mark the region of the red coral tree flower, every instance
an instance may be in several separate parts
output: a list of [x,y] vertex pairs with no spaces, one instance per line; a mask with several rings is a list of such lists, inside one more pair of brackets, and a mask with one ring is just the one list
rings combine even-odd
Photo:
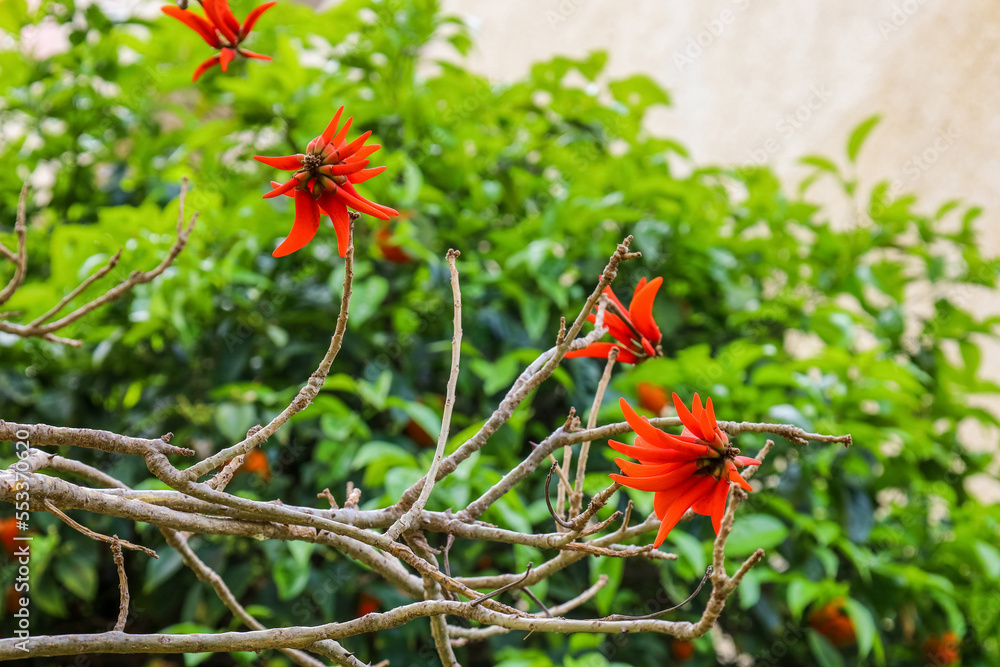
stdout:
[[620,405],[626,419],[637,435],[634,447],[612,440],[608,442],[614,450],[640,461],[636,464],[616,457],[615,461],[625,475],[611,474],[611,478],[624,486],[637,490],[654,492],[654,512],[662,522],[653,546],[658,548],[689,507],[699,514],[711,517],[713,527],[718,535],[730,485],[734,482],[749,492],[753,489],[739,474],[737,467],[760,465],[760,461],[739,455],[740,450],[730,445],[726,434],[718,426],[710,397],[703,408],[699,394],[694,395],[693,412],[688,410],[675,392],[672,399],[685,429],[680,436],[670,435],[651,425],[647,419],[637,414],[623,397]]
[[240,46],[247,37],[261,15],[268,9],[276,4],[276,0],[264,3],[251,11],[241,25],[232,12],[227,0],[201,0],[207,19],[189,10],[173,5],[168,5],[161,8],[164,13],[177,19],[195,31],[213,48],[220,49],[220,53],[206,60],[197,67],[191,80],[195,81],[206,71],[218,64],[225,73],[229,64],[237,55],[262,60],[272,60],[271,57],[250,51]]
[[825,637],[835,647],[842,648],[856,643],[856,635],[854,625],[846,609],[846,600],[842,598],[835,598],[812,612],[809,617],[809,625],[817,632]]
[[256,160],[275,168],[295,172],[290,180],[282,184],[272,181],[273,190],[263,196],[269,198],[283,194],[294,196],[296,213],[293,227],[287,238],[272,254],[277,258],[297,251],[310,242],[318,230],[321,213],[330,216],[337,235],[339,255],[345,255],[350,242],[351,225],[347,207],[385,221],[399,214],[396,210],[370,201],[361,196],[353,186],[385,171],[385,166],[366,168],[369,163],[368,157],[380,148],[379,144],[364,146],[371,134],[370,130],[347,144],[346,139],[353,118],[349,118],[338,132],[339,120],[344,108],[340,107],[324,132],[309,143],[305,154],[277,157],[254,156]]
[[[636,364],[645,359],[662,355],[662,351],[659,347],[662,335],[652,316],[652,306],[663,279],[658,277],[648,282],[644,277],[639,282],[634,292],[630,305],[627,310],[610,287],[605,287],[604,294],[610,302],[603,319],[604,325],[618,343],[595,342],[583,349],[568,352],[564,358],[590,357],[595,358],[607,358],[613,348],[618,348],[618,362]],[[587,319],[592,323],[596,323],[596,314],[590,314]]]

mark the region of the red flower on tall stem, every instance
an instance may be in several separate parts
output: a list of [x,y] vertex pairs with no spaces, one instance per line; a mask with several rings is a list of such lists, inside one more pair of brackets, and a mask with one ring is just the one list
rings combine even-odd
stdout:
[[225,73],[229,64],[237,55],[262,60],[272,60],[271,57],[250,51],[240,46],[249,34],[257,21],[265,11],[276,4],[276,0],[269,1],[253,9],[242,24],[234,16],[229,6],[228,0],[201,0],[206,17],[201,16],[189,10],[173,5],[168,5],[161,8],[164,13],[177,19],[195,31],[213,48],[220,49],[220,53],[206,60],[197,67],[191,80],[195,81],[206,71],[218,64]]
[[637,414],[623,397],[620,405],[626,419],[637,435],[634,447],[611,440],[608,444],[617,451],[638,460],[638,464],[618,458],[614,460],[625,475],[611,474],[611,478],[624,486],[637,490],[654,492],[654,510],[661,523],[653,546],[658,548],[689,507],[699,514],[711,517],[713,527],[718,535],[730,486],[734,482],[749,492],[753,489],[739,474],[737,466],[760,465],[760,461],[739,455],[740,450],[730,445],[726,434],[718,426],[710,397],[703,408],[699,395],[694,395],[692,413],[674,392],[673,401],[684,427],[680,436],[670,435],[651,425],[647,419]]
[[[635,364],[647,358],[661,356],[663,351],[659,348],[662,335],[652,316],[652,306],[658,290],[664,280],[658,277],[648,282],[644,277],[639,282],[634,292],[630,305],[627,310],[610,287],[605,287],[604,294],[610,303],[604,314],[603,323],[618,343],[595,342],[583,349],[568,352],[564,358],[590,357],[597,358],[607,358],[613,348],[618,347],[618,362]],[[596,323],[596,314],[590,314],[587,319],[592,323]]]
[[336,231],[340,257],[345,255],[350,242],[350,218],[347,207],[383,220],[400,215],[396,210],[367,200],[353,187],[385,171],[385,166],[366,168],[369,163],[368,157],[381,147],[377,144],[365,146],[365,142],[371,134],[370,130],[347,144],[346,139],[353,118],[349,118],[338,132],[339,120],[343,111],[340,107],[324,132],[309,143],[305,154],[276,157],[254,156],[256,160],[275,168],[295,172],[290,180],[282,184],[272,181],[273,190],[263,196],[269,198],[283,194],[294,196],[296,213],[294,224],[287,238],[272,254],[276,257],[282,257],[300,249],[310,242],[317,232],[322,213],[330,217]]

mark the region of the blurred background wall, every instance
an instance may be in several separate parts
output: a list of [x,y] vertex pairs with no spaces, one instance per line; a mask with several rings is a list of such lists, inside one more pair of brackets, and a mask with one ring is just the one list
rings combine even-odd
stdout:
[[[467,19],[476,41],[468,63],[498,83],[522,78],[534,62],[558,55],[578,57],[597,49],[608,52],[607,78],[614,78],[642,71],[669,89],[674,104],[651,110],[650,131],[680,139],[697,164],[770,164],[786,184],[797,185],[811,170],[797,163],[804,154],[822,154],[845,164],[845,142],[851,130],[866,117],[879,112],[883,119],[862,150],[858,169],[864,194],[879,180],[890,180],[894,193],[916,192],[926,212],[955,197],[986,208],[979,222],[988,257],[1000,252],[1000,4],[989,0],[948,3],[941,0],[841,0],[837,2],[725,0],[632,0],[625,2],[586,0],[443,0],[444,9]],[[983,315],[1000,313],[1000,293],[965,290],[950,297],[976,304]],[[840,224],[855,224],[855,214],[837,206],[842,199],[820,185],[809,192],[830,207]],[[1000,344],[983,338],[984,374],[1000,382]],[[969,429],[964,438],[969,448],[997,450],[998,433]],[[1000,503],[1000,482],[981,479],[980,493]],[[944,286],[922,285],[920,295],[928,305]],[[1000,398],[976,400],[1000,415]]]

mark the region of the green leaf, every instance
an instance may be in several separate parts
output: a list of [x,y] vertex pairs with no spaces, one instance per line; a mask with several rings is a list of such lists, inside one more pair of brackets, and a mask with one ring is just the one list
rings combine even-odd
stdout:
[[867,657],[871,650],[877,634],[875,623],[872,615],[868,608],[860,602],[852,598],[848,598],[845,604],[846,610],[854,626],[859,654],[861,658]]
[[90,602],[94,599],[97,589],[97,578],[96,563],[90,558],[74,553],[73,555],[58,557],[54,563],[54,572],[59,582],[80,599]]
[[827,640],[823,636],[811,629],[808,632],[808,643],[818,667],[844,667],[845,664],[842,656],[838,650]]
[[759,548],[769,549],[783,542],[788,537],[788,529],[780,520],[773,516],[765,514],[751,514],[740,518],[735,522],[733,530],[726,544],[726,554],[733,557],[744,557],[749,555]]
[[818,169],[831,173],[835,175],[839,175],[839,169],[834,162],[827,158],[819,155],[808,155],[800,158],[799,162],[803,164],[815,167]]
[[862,121],[850,134],[847,145],[847,154],[850,161],[854,163],[865,141],[869,134],[881,120],[881,116],[877,114]]
[[21,29],[27,23],[28,9],[26,0],[2,0],[0,3],[0,28],[15,35],[19,34]]
[[988,543],[978,540],[975,544],[975,550],[981,562],[987,577],[991,580],[995,580],[1000,579],[1000,551]]
[[790,583],[786,592],[786,597],[793,619],[797,622],[799,622],[805,609],[817,596],[820,592],[820,587],[815,583],[803,578],[797,578]]

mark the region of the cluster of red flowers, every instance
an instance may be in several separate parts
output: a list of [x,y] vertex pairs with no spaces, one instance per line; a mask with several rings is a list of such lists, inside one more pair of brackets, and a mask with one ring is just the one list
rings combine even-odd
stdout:
[[291,179],[283,184],[272,182],[273,190],[263,196],[269,198],[283,194],[294,195],[296,214],[294,225],[288,237],[274,252],[274,256],[279,257],[292,253],[306,245],[317,233],[321,212],[330,217],[337,234],[339,254],[344,257],[350,242],[350,219],[347,207],[383,220],[399,215],[396,210],[367,200],[358,193],[353,185],[370,179],[385,170],[384,166],[368,168],[368,157],[382,147],[377,144],[364,146],[371,134],[370,130],[348,143],[347,137],[353,118],[349,118],[338,132],[339,121],[343,111],[342,106],[336,113],[324,132],[309,143],[305,154],[276,157],[255,156],[256,160],[273,167],[294,172]]

